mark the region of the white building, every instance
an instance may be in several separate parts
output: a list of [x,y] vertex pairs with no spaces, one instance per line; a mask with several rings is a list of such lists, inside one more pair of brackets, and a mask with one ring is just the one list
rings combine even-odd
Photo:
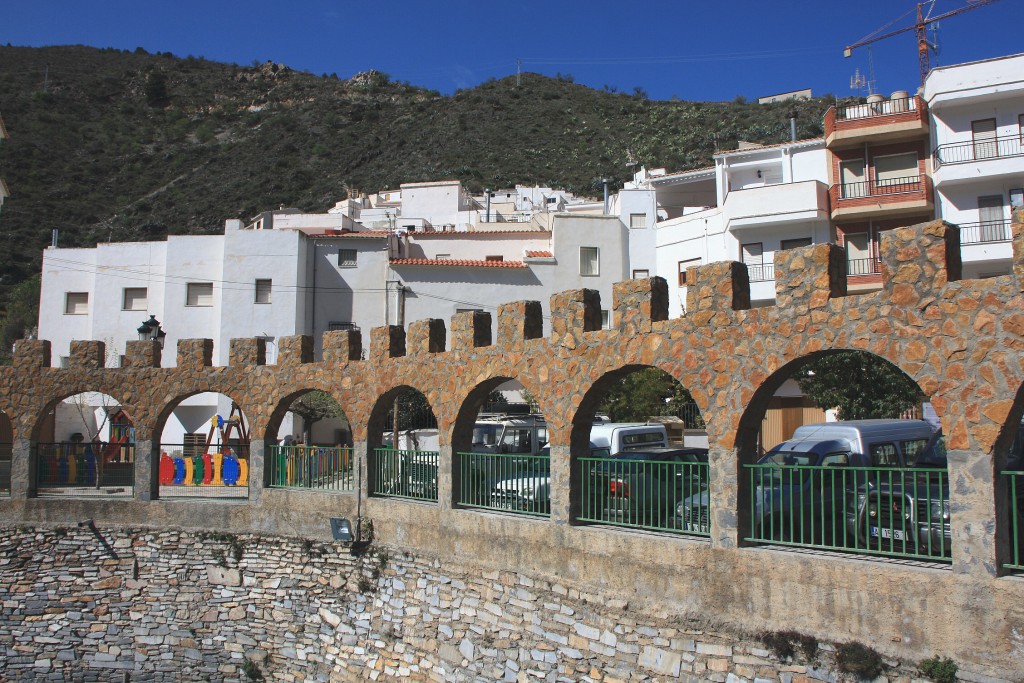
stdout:
[[[629,278],[629,231],[616,216],[532,213],[525,222],[480,222],[475,200],[451,183],[418,183],[386,198],[345,200],[327,214],[305,214],[288,208],[259,215],[247,226],[229,219],[221,236],[170,236],[162,242],[101,244],[89,249],[47,248],[43,258],[39,337],[51,341],[54,366],[68,363],[72,339],[105,341],[108,366],[118,366],[127,341],[138,337],[136,329],[153,314],[166,333],[162,365],[174,366],[178,339],[213,338],[215,365],[227,365],[231,338],[260,337],[267,339],[267,363],[276,363],[277,342],[281,336],[313,335],[316,358],[321,354],[321,335],[328,330],[359,329],[366,345],[371,328],[429,318],[449,319],[465,309],[495,312],[500,304],[518,300],[538,300],[547,321],[551,294],[569,289],[590,288],[600,290],[607,325],[613,283]],[[186,399],[175,412],[160,438],[162,443],[181,444],[187,435],[206,433],[211,417],[228,415],[231,407],[227,398],[204,394]],[[93,420],[76,405],[63,405],[55,417],[54,440],[64,440],[77,431],[91,439],[113,405],[109,398],[89,396]],[[362,222],[369,213],[376,228],[379,208],[393,210],[388,229],[367,229]],[[334,425],[317,423],[314,439],[335,442]],[[556,195],[558,206],[570,203],[564,195]],[[287,421],[281,433],[297,430]]]
[[960,226],[965,277],[982,277],[1008,273],[1011,265],[1010,207],[1024,205],[1024,54],[933,69],[926,81],[923,92],[931,115],[932,175],[937,216]]
[[746,146],[737,150],[715,154],[715,167],[675,174],[660,174],[637,178],[639,182],[652,188],[657,194],[658,208],[668,217],[656,225],[656,271],[670,282],[670,317],[681,315],[685,308],[686,268],[727,259],[747,263],[750,276],[752,305],[762,305],[775,301],[773,254],[778,250],[831,241],[826,161],[824,139],[813,139],[770,146]]

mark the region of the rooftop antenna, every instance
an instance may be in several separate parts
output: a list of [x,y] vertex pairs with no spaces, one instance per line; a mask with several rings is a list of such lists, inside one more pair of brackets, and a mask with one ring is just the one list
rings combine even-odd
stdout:
[[869,96],[877,93],[877,84],[873,60],[873,53],[872,46],[868,46],[868,71],[867,88]]
[[522,60],[518,57],[516,60],[517,69],[516,80],[516,88],[520,87],[521,83],[521,64]]
[[867,81],[864,75],[860,73],[860,72],[858,67],[850,78],[850,89],[855,92],[865,89],[867,84]]

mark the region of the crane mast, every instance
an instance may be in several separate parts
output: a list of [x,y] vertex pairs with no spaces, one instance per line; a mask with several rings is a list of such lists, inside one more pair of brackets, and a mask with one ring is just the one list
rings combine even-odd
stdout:
[[844,57],[850,57],[854,49],[865,46],[884,39],[910,31],[914,31],[916,36],[921,80],[922,85],[930,70],[930,51],[932,47],[927,39],[927,30],[929,26],[943,19],[949,18],[996,2],[999,0],[967,0],[969,4],[933,17],[926,15],[923,8],[927,5],[933,5],[935,0],[929,0],[925,2],[918,2],[916,6],[916,19],[915,24],[878,35],[872,34],[861,40],[847,46],[844,50]]

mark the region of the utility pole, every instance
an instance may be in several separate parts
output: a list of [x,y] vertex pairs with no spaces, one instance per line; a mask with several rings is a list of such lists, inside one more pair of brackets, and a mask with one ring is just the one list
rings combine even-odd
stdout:
[[520,87],[521,83],[521,59],[517,57],[516,62],[517,67],[516,84],[516,88]]

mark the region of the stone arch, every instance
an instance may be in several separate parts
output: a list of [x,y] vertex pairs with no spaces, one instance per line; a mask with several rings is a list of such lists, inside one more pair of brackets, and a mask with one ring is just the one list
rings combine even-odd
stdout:
[[186,399],[205,393],[211,393],[223,395],[238,405],[244,417],[248,422],[249,433],[255,433],[258,427],[250,421],[254,414],[253,407],[246,402],[239,400],[238,394],[240,391],[214,385],[209,385],[182,393],[166,400],[155,413],[152,435],[155,442],[160,440],[167,423],[174,411]]
[[395,385],[378,395],[369,414],[366,425],[366,434],[367,450],[370,454],[377,448],[383,447],[383,433],[393,428],[387,424],[387,416],[396,398],[407,391],[416,391],[424,396],[436,421],[438,416],[435,406],[430,404],[428,395],[420,389],[410,384],[401,383]]
[[32,420],[27,426],[27,432],[33,442],[38,442],[41,436],[40,432],[44,427],[48,415],[67,399],[83,394],[95,393],[109,397],[112,401],[111,405],[116,405],[126,409],[134,414],[133,406],[125,402],[122,394],[114,389],[110,391],[110,387],[94,386],[90,384],[73,385],[64,389],[55,397],[49,398],[41,408],[32,414],[24,415],[23,418]]
[[[490,394],[503,384],[510,381],[519,381],[528,391],[532,385],[529,379],[515,376],[510,373],[493,376],[479,382],[468,391],[460,404],[452,425],[452,430],[449,439],[453,453],[470,451],[472,444],[472,427],[480,411]],[[538,403],[543,404],[541,397],[531,391],[538,399]]]
[[331,396],[339,405],[342,411],[342,416],[349,426],[350,432],[350,439],[354,439],[356,435],[356,427],[349,416],[350,411],[345,408],[345,398],[329,388],[321,386],[307,386],[300,389],[296,389],[280,396],[277,400],[267,419],[262,434],[265,443],[269,444],[275,441],[284,418],[295,401],[315,391],[321,391]]

